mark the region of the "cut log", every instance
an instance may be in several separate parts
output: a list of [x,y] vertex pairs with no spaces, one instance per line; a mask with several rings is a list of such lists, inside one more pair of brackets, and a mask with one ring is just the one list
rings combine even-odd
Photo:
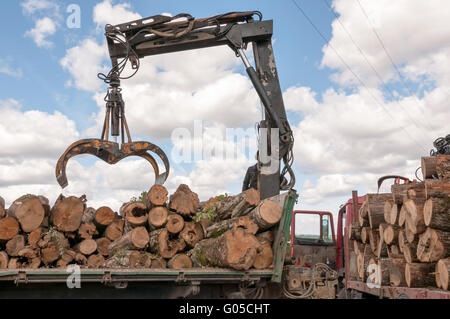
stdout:
[[406,243],[403,247],[403,254],[405,259],[407,263],[412,263],[419,262],[419,260],[417,257],[417,244],[413,243]]
[[168,198],[168,192],[167,190],[164,186],[155,184],[150,189],[147,194],[148,200],[151,204],[155,206],[159,206],[163,205],[167,202]]
[[403,227],[405,223],[406,219],[406,206],[402,205],[399,212],[398,219],[398,225],[401,227]]
[[440,272],[440,262],[439,260],[436,264],[435,269],[435,275],[436,287],[438,288],[442,288]]
[[431,179],[429,180],[425,180],[425,184],[426,196],[427,198],[434,197],[446,198],[449,196],[450,192],[450,181],[433,180]]
[[356,240],[361,241],[361,234],[362,228],[359,226],[359,222],[353,222],[349,225],[348,234],[348,238],[351,240]]
[[366,194],[364,203],[368,202],[367,203],[367,213],[369,220],[369,224],[372,229],[377,229],[379,226],[379,224],[384,222],[384,205],[385,201],[392,198],[392,194]]
[[439,277],[440,284],[442,289],[447,290],[449,290],[449,285],[450,265],[450,258],[445,258],[447,259],[442,259],[438,261],[437,265],[438,270],[435,277]]
[[266,269],[270,267],[272,265],[273,261],[274,253],[273,255],[273,250],[270,243],[266,242],[266,243],[260,245],[257,249],[257,253],[255,259],[253,263],[253,268],[258,269]]
[[42,223],[45,215],[45,211],[43,206],[40,200],[37,196],[31,195],[25,195],[14,201],[12,205],[8,208],[8,215],[17,219],[23,231],[28,233],[39,227]]
[[168,211],[165,207],[159,206],[157,206],[152,208],[149,212],[148,217],[148,222],[151,230],[163,227],[166,223],[168,218]]
[[436,175],[436,171],[437,157],[435,156],[431,156],[427,157],[422,157],[421,160],[421,167],[422,175],[424,179],[432,179],[434,174],[435,175]]
[[424,232],[426,228],[424,221],[423,208],[426,201],[420,200],[414,200],[408,199],[403,204],[406,208],[406,215],[405,228],[412,232],[414,234],[420,234]]
[[99,229],[103,230],[115,220],[117,216],[115,212],[110,208],[106,206],[99,207],[96,211],[94,219],[94,223],[99,227]]
[[144,249],[148,245],[149,241],[149,235],[145,227],[141,226],[135,228],[110,244],[109,249],[111,254],[115,254],[118,250],[125,249],[137,249],[135,250]]
[[29,245],[35,248],[38,248],[37,242],[41,239],[43,233],[43,229],[41,228],[37,228],[28,234],[27,240],[28,244]]
[[37,249],[32,248],[34,247],[28,246],[26,246],[24,247],[18,251],[17,256],[20,257],[28,259],[28,261],[30,261],[35,258],[37,258],[39,254]]
[[164,258],[169,259],[173,257],[178,252],[184,248],[181,244],[179,240],[169,240],[169,234],[166,228],[162,229],[158,236],[158,250],[160,255]]
[[4,269],[8,268],[9,257],[7,253],[4,251],[0,251],[0,269]]
[[92,207],[86,207],[83,213],[82,219],[82,223],[89,223],[94,222],[95,217],[96,213],[96,209]]
[[132,227],[133,228],[148,225],[148,211],[146,205],[142,202],[137,201],[133,202],[124,203],[120,209],[120,214],[124,217],[125,221],[125,225],[130,227],[125,227],[126,231],[130,231]]
[[68,248],[57,262],[57,266],[61,268],[66,268],[68,264],[74,261],[75,257],[77,253],[73,250],[69,249]]
[[229,218],[242,216],[252,208],[260,204],[260,196],[258,191],[252,188],[234,196],[228,196],[214,204],[216,207],[216,214],[219,219],[224,220]]
[[182,253],[178,253],[180,254],[177,254],[169,260],[167,264],[169,268],[175,269],[179,269],[192,268],[192,261],[190,257],[186,254]]
[[78,252],[86,256],[88,256],[94,253],[97,249],[97,244],[95,240],[91,239],[86,239],[82,241],[74,246],[73,249],[77,252]]
[[436,263],[407,263],[405,266],[405,280],[408,287],[413,288],[435,286],[435,282],[434,273]]
[[208,227],[205,232],[205,238],[217,238],[228,230],[234,227],[241,227],[245,229],[252,234],[256,234],[258,230],[258,227],[249,216],[244,216],[223,220],[218,222]]
[[111,243],[111,242],[108,238],[104,237],[96,239],[97,249],[97,251],[100,255],[107,256],[109,255],[109,246]]
[[184,220],[180,215],[173,213],[171,213],[167,218],[167,220],[166,227],[169,232],[169,233],[174,235],[179,233],[184,227]]
[[398,238],[398,246],[401,253],[403,253],[403,247],[407,242],[407,241],[404,229],[399,229]]
[[61,255],[60,251],[55,244],[51,243],[48,243],[47,247],[41,249],[41,259],[44,264],[47,265],[51,264],[56,261],[61,257]]
[[270,200],[263,200],[258,206],[251,210],[248,215],[252,220],[258,227],[259,231],[263,231],[269,229],[280,221],[282,213],[281,207],[276,203]]
[[50,222],[59,230],[65,232],[73,232],[77,231],[81,224],[83,214],[85,207],[85,197],[80,197],[80,198],[73,196],[65,197],[61,194],[57,199],[51,211],[50,216]]
[[445,198],[430,198],[425,202],[424,209],[424,221],[425,225],[432,228],[441,230],[446,231],[450,231],[450,197]]
[[200,205],[198,195],[190,190],[190,188],[185,184],[181,184],[177,189],[174,194],[170,196],[169,208],[184,216],[190,216],[198,210]]
[[87,257],[84,255],[80,253],[76,253],[75,258],[74,256],[74,261],[79,265],[85,266],[86,264],[87,266]]
[[[408,227],[405,225],[405,236],[407,240],[407,242],[411,243],[417,240],[419,235],[413,233],[411,229],[411,227]],[[404,223],[406,224],[408,223]]]
[[357,256],[358,278],[362,281],[366,281],[368,275],[367,270],[370,260],[375,257],[369,245],[366,245],[364,249],[364,253]]
[[181,231],[179,236],[185,241],[188,246],[192,248],[200,241],[204,238],[204,234],[203,229],[200,223],[194,222],[186,222],[182,231]]
[[369,227],[362,227],[361,232],[361,239],[362,243],[369,243],[369,233],[371,232],[371,228]]
[[402,252],[400,252],[399,247],[396,245],[391,245],[389,246],[388,247],[388,257],[391,258],[404,258]]
[[196,244],[194,248],[191,252],[191,257],[195,265],[206,266],[229,267],[238,270],[248,270],[253,264],[257,253],[257,249],[260,244],[254,235],[248,234],[243,228],[238,228],[227,231],[217,238],[212,238],[203,240]]
[[436,229],[428,228],[423,234],[419,236],[419,240],[417,250],[417,256],[421,262],[436,262],[440,259],[444,258],[450,255],[450,232],[446,232]]
[[385,228],[386,230],[389,224],[385,223],[381,223],[378,227],[378,231],[379,239],[384,242],[384,234]]
[[6,243],[6,251],[10,257],[17,257],[20,250],[24,248],[25,246],[25,239],[23,235],[17,235],[12,238]]
[[385,243],[388,245],[394,245],[398,243],[398,236],[400,228],[397,226],[390,224],[392,225],[388,225],[384,230],[383,234]]
[[405,200],[410,198],[414,199],[416,197],[424,198],[424,183],[422,182],[409,182],[411,183],[403,184],[393,184],[391,187],[392,196],[395,203],[401,205]]
[[104,266],[105,261],[104,257],[100,254],[94,254],[90,256],[89,256],[87,260],[87,264],[89,268],[100,268]]
[[405,268],[406,262],[404,258],[390,258],[389,271],[389,277],[390,285],[396,287],[405,287],[406,285],[405,274]]
[[97,228],[96,227],[94,223],[90,222],[86,222],[81,224],[77,232],[80,239],[92,239],[93,236],[98,234]]
[[389,223],[396,226],[398,218],[400,210],[402,205],[399,205],[394,203],[391,208],[391,210],[389,214],[389,218],[390,222]]
[[154,269],[163,269],[167,268],[167,265],[165,259],[161,258],[162,257],[158,257],[152,260],[151,268]]
[[113,241],[119,238],[123,235],[124,223],[123,219],[119,218],[116,218],[113,222],[106,227],[104,234],[105,237],[112,241]]
[[350,280],[354,281],[358,281],[359,280],[357,262],[357,256],[354,251],[350,252],[349,263],[349,276]]
[[390,283],[390,276],[389,272],[390,260],[387,258],[379,258],[377,262],[378,270],[377,283],[381,285],[382,286],[388,286]]

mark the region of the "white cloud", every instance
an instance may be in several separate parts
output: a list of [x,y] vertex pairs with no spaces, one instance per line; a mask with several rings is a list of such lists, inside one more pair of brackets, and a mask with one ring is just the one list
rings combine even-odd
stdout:
[[103,64],[107,56],[107,49],[105,43],[101,45],[94,40],[89,38],[84,40],[77,46],[71,48],[66,51],[66,55],[60,60],[60,63],[64,69],[69,71],[73,78],[75,85],[80,89],[96,92],[102,87],[103,82],[96,77],[99,72],[106,72],[106,68]]
[[35,27],[25,33],[25,36],[31,37],[38,47],[43,47],[47,48],[52,46],[54,44],[45,38],[52,35],[56,32],[56,25],[55,21],[48,17],[43,17],[45,18],[40,19],[35,22]]
[[1,59],[0,57],[0,73],[1,73],[17,78],[21,78],[23,74],[22,75],[22,70],[19,68],[14,68],[10,65],[11,63],[11,59]]
[[[417,75],[423,75],[441,84],[450,84],[450,66],[447,58],[450,53],[450,33],[448,27],[448,18],[449,14],[448,1],[440,0],[429,2],[418,0],[405,0],[391,1],[387,0],[375,1],[360,1],[370,20],[368,21],[356,1],[334,0],[333,6],[339,16],[342,23],[365,54],[368,59],[385,81],[399,81],[398,76],[372,30],[372,24],[394,61],[402,70],[403,76],[411,80],[418,80]],[[332,45],[345,60],[350,67],[370,86],[378,85],[378,79],[359,51],[354,45],[339,22],[335,20],[332,24],[332,38],[327,46],[323,50],[324,54],[321,65],[338,70],[334,79],[343,85],[353,84],[360,85],[357,81],[336,55],[331,47]]]
[[23,12],[28,15],[32,15],[39,11],[48,10],[55,12],[55,13],[59,11],[59,5],[55,2],[47,0],[28,0],[21,3],[22,9],[23,7]]
[[130,11],[130,4],[126,3],[122,3],[113,5],[111,0],[104,0],[103,2],[99,3],[94,7],[93,12],[93,19],[96,24],[98,28],[104,29],[105,24],[110,24],[114,25],[130,21],[137,20],[143,17],[137,13]]

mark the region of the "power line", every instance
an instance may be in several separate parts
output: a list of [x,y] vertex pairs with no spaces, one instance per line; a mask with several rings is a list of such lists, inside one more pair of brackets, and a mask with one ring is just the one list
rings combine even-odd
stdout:
[[[389,116],[392,120],[397,121],[390,113],[383,104],[378,101],[378,100],[373,94],[362,80],[352,69],[345,61],[342,57],[334,47],[326,38],[309,17],[303,9],[299,6],[295,0],[291,0],[297,8],[303,15],[311,25],[324,41],[334,52],[345,66],[353,75],[358,81],[370,94],[372,98]],[[411,136],[407,130],[403,126],[399,125],[399,126],[419,147],[424,149],[426,153],[427,152],[419,142]]]
[[357,0],[358,3],[361,10],[369,24],[379,43],[383,49],[390,62],[394,68],[398,75],[400,80],[411,96],[414,96],[417,103],[420,111],[425,118],[430,129],[431,125],[428,121],[426,113],[422,111],[421,106],[419,102],[420,101],[416,94],[412,92],[412,91],[409,86],[404,80],[403,76],[400,71],[386,47],[379,34],[374,27],[367,13],[363,7],[360,1],[361,0]]
[[[410,119],[417,128],[424,131],[424,132],[429,133],[429,132],[425,131],[422,126],[421,126],[411,117],[409,113],[403,106],[395,97],[390,90],[390,88],[380,75],[374,66],[369,60],[366,55],[360,47],[356,42],[350,33],[342,22],[337,13],[331,7],[327,0],[323,0],[329,9],[333,14],[354,45],[358,50],[363,57],[366,62],[371,68],[378,78],[382,85],[385,89],[387,93],[391,96],[392,100],[396,102],[401,108],[405,112],[406,116]],[[429,126],[428,129],[432,129]]]

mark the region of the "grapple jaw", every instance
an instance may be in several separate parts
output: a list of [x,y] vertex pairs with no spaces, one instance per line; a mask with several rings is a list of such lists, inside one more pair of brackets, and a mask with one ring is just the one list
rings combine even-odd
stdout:
[[[58,160],[56,167],[56,178],[61,187],[65,188],[68,184],[66,173],[66,165],[69,159],[80,154],[88,154],[96,156],[109,164],[114,164],[127,157],[132,156],[138,156],[147,160],[153,167],[155,174],[155,184],[159,184],[162,185],[166,180],[168,176],[170,168],[169,162],[165,153],[157,146],[149,142],[142,141],[134,142],[122,143],[120,149],[118,143],[99,139],[82,139],[71,144]],[[148,151],[155,153],[162,161],[165,168],[165,172],[159,174],[159,168],[155,159]]]

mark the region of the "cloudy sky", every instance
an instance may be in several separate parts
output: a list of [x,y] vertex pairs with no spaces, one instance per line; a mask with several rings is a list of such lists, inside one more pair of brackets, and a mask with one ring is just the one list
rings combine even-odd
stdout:
[[[175,14],[186,12],[200,18],[231,11],[260,10],[266,19],[274,19],[274,49],[284,100],[295,136],[294,156],[299,200],[296,209],[328,210],[336,213],[355,188],[361,194],[375,191],[378,177],[388,174],[398,174],[413,178],[421,156],[428,154],[435,138],[449,133],[450,110],[448,103],[450,96],[450,2],[442,0],[348,0],[223,1],[87,1],[26,0],[5,2],[0,13],[0,27],[4,30],[0,58],[0,195],[9,203],[24,193],[44,194],[53,202],[61,190],[54,176],[55,162],[69,144],[81,138],[99,137],[104,111],[103,97],[107,86],[95,75],[108,70],[109,64],[103,33],[105,23],[115,24],[157,14]],[[225,128],[242,128],[251,131],[261,118],[260,104],[240,62],[226,46],[144,58],[137,76],[122,82],[128,121],[134,140],[148,140],[161,146],[170,155],[176,148],[170,137],[175,128],[185,128],[193,132],[194,121],[202,120],[205,145],[217,145]],[[151,167],[143,160],[131,158],[112,166],[88,156],[80,156],[69,161],[67,172],[69,183],[63,194],[86,194],[91,206],[109,205],[117,209],[121,203],[149,188],[154,179]],[[233,162],[217,156],[207,156],[192,163],[174,163],[166,185],[171,192],[181,183],[188,183],[204,200],[216,194],[239,192],[246,168],[254,163],[253,155],[238,153]],[[72,4],[79,5],[81,15],[80,28],[69,28],[67,23]],[[231,143],[224,143],[223,148],[232,148]]]

